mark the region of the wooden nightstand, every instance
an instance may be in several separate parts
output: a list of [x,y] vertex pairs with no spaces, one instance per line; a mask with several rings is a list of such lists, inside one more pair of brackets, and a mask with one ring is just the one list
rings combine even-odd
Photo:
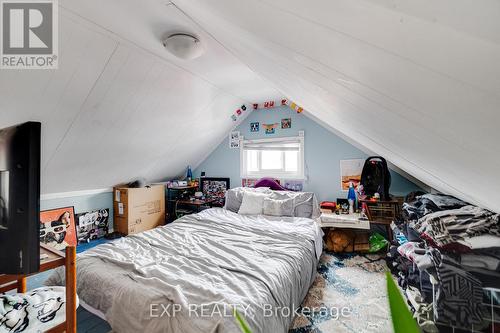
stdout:
[[[46,332],[52,333],[57,332],[76,333],[76,304],[77,300],[76,287],[76,248],[73,246],[66,247],[65,253],[53,249],[43,244],[40,244],[40,254],[42,259],[40,259],[40,271],[31,275],[39,273],[61,266],[65,266],[66,296],[66,321]],[[14,275],[0,274],[0,294],[16,288],[18,293],[26,293],[26,280],[28,275]]]

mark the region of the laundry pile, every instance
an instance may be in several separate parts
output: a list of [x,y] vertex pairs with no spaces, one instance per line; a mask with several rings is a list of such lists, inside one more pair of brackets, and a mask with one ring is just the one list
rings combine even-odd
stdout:
[[[415,318],[424,332],[438,332],[438,326],[466,328],[477,331],[490,328],[492,312],[499,308],[484,306],[491,303],[498,304],[498,294],[490,291],[485,294],[485,288],[500,288],[500,215],[469,204],[451,196],[435,194],[412,193],[404,200],[402,217],[391,225],[394,235],[387,258],[389,268],[398,278],[398,283],[405,293]],[[499,318],[500,314],[495,312],[495,317]]]

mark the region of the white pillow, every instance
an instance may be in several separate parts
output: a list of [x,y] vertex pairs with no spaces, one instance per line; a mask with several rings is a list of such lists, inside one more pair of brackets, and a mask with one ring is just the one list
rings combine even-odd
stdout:
[[247,215],[258,215],[263,213],[263,203],[265,198],[269,196],[269,194],[256,192],[244,191],[243,196],[242,203],[238,211],[238,214]]
[[293,216],[294,210],[294,198],[284,199],[273,199],[269,197],[265,197],[263,204],[263,214],[273,216]]

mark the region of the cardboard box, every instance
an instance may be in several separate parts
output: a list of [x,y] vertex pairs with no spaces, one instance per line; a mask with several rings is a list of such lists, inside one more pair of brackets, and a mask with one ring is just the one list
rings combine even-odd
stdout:
[[141,188],[115,187],[113,192],[114,198],[114,230],[127,235],[133,234],[152,229],[165,223],[165,187],[160,185]]

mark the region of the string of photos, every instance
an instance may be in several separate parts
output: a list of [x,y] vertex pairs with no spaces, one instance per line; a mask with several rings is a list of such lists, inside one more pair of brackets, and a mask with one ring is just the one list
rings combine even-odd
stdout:
[[[301,113],[305,110],[295,103],[290,101],[287,99],[282,99],[278,101],[274,100],[267,101],[260,103],[256,103],[252,104],[252,110],[265,109],[269,109],[274,108],[278,106],[288,106],[297,113]],[[248,107],[243,103],[231,116],[232,121],[236,122],[241,115],[248,110]]]

